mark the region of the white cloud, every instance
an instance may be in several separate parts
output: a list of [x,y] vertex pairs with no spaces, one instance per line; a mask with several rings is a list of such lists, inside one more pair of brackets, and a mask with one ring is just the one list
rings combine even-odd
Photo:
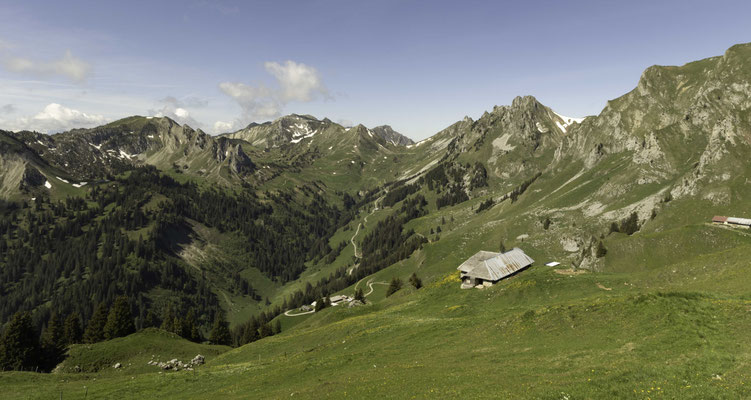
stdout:
[[42,111],[31,117],[22,117],[15,120],[6,122],[14,131],[25,130],[32,130],[47,133],[54,133],[76,128],[84,128],[97,126],[106,123],[107,119],[101,115],[88,114],[74,109],[68,108],[56,103],[50,103]]
[[328,91],[323,84],[319,74],[316,69],[301,63],[297,63],[293,61],[286,61],[283,65],[275,62],[266,62],[264,65],[267,71],[276,78],[282,90],[282,98],[287,101],[293,100],[307,102],[312,100],[315,95],[319,94],[328,97]]
[[284,63],[268,62],[264,64],[266,71],[275,78],[278,88],[269,88],[262,84],[254,86],[238,82],[223,82],[219,84],[220,90],[238,103],[242,110],[241,115],[232,124],[232,129],[240,129],[252,121],[267,120],[280,116],[284,108],[290,101],[309,102],[319,97],[330,98],[329,93],[316,69],[301,63],[297,63],[293,61],[288,61]]
[[86,80],[90,73],[91,67],[88,63],[74,56],[69,49],[60,59],[48,61],[34,61],[27,58],[19,57],[4,57],[2,62],[6,69],[12,72],[21,73],[25,73],[42,76],[57,75],[63,76],[80,83]]
[[224,133],[232,131],[233,129],[234,124],[232,122],[220,121],[216,121],[213,126],[213,133],[216,134]]
[[204,125],[192,117],[190,112],[186,107],[193,107],[197,108],[204,107],[209,103],[205,100],[194,97],[190,97],[183,99],[178,99],[172,96],[167,96],[158,102],[160,108],[148,110],[148,114],[158,117],[168,117],[183,125],[188,125],[193,128],[203,129]]

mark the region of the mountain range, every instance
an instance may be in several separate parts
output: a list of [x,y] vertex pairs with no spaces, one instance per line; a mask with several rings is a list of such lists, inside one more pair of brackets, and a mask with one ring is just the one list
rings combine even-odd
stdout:
[[[751,148],[751,44],[740,44],[718,56],[678,66],[652,66],[643,72],[634,90],[608,102],[600,114],[577,119],[560,115],[531,96],[517,97],[508,106],[495,106],[476,120],[467,117],[417,143],[388,127],[343,126],[326,119],[294,114],[215,137],[167,118],[133,116],[91,129],[76,129],[58,134],[0,131],[0,251],[0,294],[7,300],[0,308],[0,322],[6,323],[16,311],[32,311],[35,327],[43,331],[51,314],[77,313],[88,322],[99,303],[112,303],[119,294],[128,296],[137,328],[147,328],[171,306],[183,313],[195,309],[200,330],[207,334],[217,313],[226,313],[239,347],[220,356],[210,371],[256,370],[250,384],[268,389],[269,397],[290,396],[281,382],[299,375],[293,389],[307,397],[378,390],[381,373],[395,381],[412,369],[419,376],[405,393],[421,396],[438,389],[443,397],[454,397],[456,387],[471,397],[487,372],[476,375],[476,364],[498,372],[517,366],[524,374],[501,394],[563,399],[569,391],[588,398],[625,390],[670,390],[668,397],[744,396],[748,367],[743,361],[751,349],[734,335],[750,325],[745,281],[751,238],[745,231],[709,223],[714,215],[749,217],[748,153]],[[518,246],[538,262],[529,270],[484,290],[460,291],[456,267],[479,250],[497,251]],[[296,318],[283,313],[337,294],[352,295],[356,289],[369,290],[366,307],[336,307]],[[260,324],[278,320],[283,334],[262,340],[242,340],[263,328],[246,322],[260,314]],[[386,294],[387,282],[414,274],[425,284]],[[217,390],[233,386],[232,378],[216,377]],[[138,389],[148,394],[152,378],[138,378]],[[358,387],[338,361],[357,371]],[[461,359],[453,372],[444,368],[453,359]],[[441,382],[447,374],[457,381],[455,387]],[[104,375],[113,386],[124,378]],[[419,356],[395,345],[419,348]],[[666,351],[668,358],[652,357],[654,351]],[[495,334],[497,341],[483,337],[482,330]],[[446,363],[430,365],[430,354]],[[446,343],[469,347],[445,350]],[[307,369],[326,372],[324,379]]]

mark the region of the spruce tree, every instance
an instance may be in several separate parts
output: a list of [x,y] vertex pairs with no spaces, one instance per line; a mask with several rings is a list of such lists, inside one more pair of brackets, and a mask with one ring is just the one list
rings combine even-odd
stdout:
[[419,289],[422,287],[422,283],[420,279],[416,274],[417,273],[413,273],[410,277],[409,280],[410,284],[417,289]]
[[80,316],[76,312],[72,312],[66,319],[64,324],[63,333],[65,340],[66,345],[81,343],[82,337],[82,332]]
[[386,294],[387,297],[391,295],[396,292],[402,288],[403,283],[400,278],[394,277],[391,281]]
[[105,339],[104,328],[107,322],[108,308],[104,302],[102,302],[97,307],[88,324],[84,334],[84,342],[89,343],[94,343],[102,341]]
[[181,336],[191,341],[196,342],[200,342],[201,340],[196,321],[195,314],[194,310],[191,308],[186,316],[183,320],[181,324]]
[[366,302],[364,294],[362,289],[360,288],[359,288],[355,290],[354,299],[363,303],[365,303]]
[[31,315],[27,312],[17,312],[8,324],[3,335],[0,339],[0,370],[32,370],[39,366],[38,362],[40,351],[37,333],[32,325]]
[[109,339],[126,336],[136,331],[127,296],[120,296],[115,301],[110,310],[104,330],[105,337]]
[[52,370],[58,363],[62,361],[65,349],[64,337],[62,324],[56,313],[53,312],[51,315],[41,341],[41,350],[42,354],[41,367],[45,370]]
[[163,330],[170,332],[175,332],[175,318],[176,318],[174,310],[172,304],[168,304],[164,311],[163,317],[162,319],[162,323],[160,327]]
[[232,338],[228,326],[225,315],[223,311],[220,311],[216,313],[213,326],[210,335],[210,339],[209,339],[212,344],[223,345],[230,345],[232,342]]

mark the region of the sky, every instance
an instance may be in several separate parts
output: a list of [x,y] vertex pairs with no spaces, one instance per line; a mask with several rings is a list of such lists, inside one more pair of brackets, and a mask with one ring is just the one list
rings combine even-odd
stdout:
[[607,102],[634,89],[643,70],[652,64],[675,65],[722,54],[731,45],[751,41],[751,1],[474,1],[311,0],[235,1],[184,0],[180,1],[3,1],[0,5],[0,129],[13,130],[29,129],[48,133],[98,125],[133,115],[166,116],[213,134],[237,130],[252,122],[265,122],[290,113],[307,114],[348,125],[361,123],[370,127],[386,124],[416,140],[425,139],[466,116],[477,118],[495,105],[510,104],[515,96],[531,95],[560,114],[576,117],[598,114]]

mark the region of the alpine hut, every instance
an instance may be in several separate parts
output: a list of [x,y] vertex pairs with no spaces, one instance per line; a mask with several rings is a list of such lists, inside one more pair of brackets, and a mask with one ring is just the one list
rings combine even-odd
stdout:
[[490,285],[519,271],[533,264],[534,260],[527,255],[519,248],[514,248],[506,253],[499,253],[484,251],[480,251],[468,259],[457,268],[461,272],[462,288],[470,288],[479,285]]

